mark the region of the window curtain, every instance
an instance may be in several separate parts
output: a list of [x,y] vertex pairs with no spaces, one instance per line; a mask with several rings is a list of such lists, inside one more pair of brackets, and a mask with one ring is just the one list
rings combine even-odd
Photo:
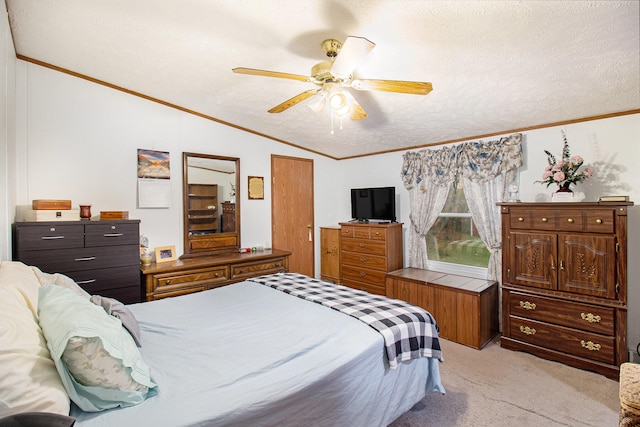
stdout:
[[434,150],[429,149],[406,153],[403,157],[402,177],[404,186],[409,191],[410,205],[410,227],[408,263],[410,267],[425,268],[427,264],[426,234],[437,218],[443,207],[452,183],[459,179],[463,181],[467,203],[480,237],[491,253],[488,269],[488,279],[501,281],[501,234],[500,211],[497,203],[505,199],[508,193],[508,185],[514,182],[518,168],[522,163],[521,146],[522,134],[514,134],[496,141],[482,142],[470,142]]
[[450,173],[456,169],[452,167],[456,157],[454,148],[446,147],[438,151],[424,150],[416,153],[408,152],[403,157],[403,169],[402,173],[403,183],[409,193],[410,209],[409,244],[408,262],[409,266],[420,268],[427,268],[427,248],[425,236],[438,217],[446,201],[452,183],[455,179],[455,173]]

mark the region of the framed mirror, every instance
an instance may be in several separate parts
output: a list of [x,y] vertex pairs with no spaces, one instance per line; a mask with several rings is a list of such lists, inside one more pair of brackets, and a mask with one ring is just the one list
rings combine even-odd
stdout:
[[239,186],[240,164],[239,158],[183,152],[183,201],[184,253],[180,258],[211,255],[219,253],[237,251],[240,244],[240,225]]

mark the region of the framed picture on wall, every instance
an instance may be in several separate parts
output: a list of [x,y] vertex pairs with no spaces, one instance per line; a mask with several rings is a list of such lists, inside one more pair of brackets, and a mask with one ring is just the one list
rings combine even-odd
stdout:
[[248,191],[249,199],[257,200],[260,199],[264,199],[264,178],[256,176],[248,176]]

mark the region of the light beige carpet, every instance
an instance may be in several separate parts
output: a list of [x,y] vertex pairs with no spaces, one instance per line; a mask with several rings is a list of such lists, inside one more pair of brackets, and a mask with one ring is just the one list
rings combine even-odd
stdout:
[[595,373],[577,369],[555,362],[542,359],[524,352],[517,352],[501,348],[497,338],[480,351],[442,339],[444,362],[440,364],[442,382],[447,392],[444,396],[437,393],[428,395],[411,410],[392,423],[391,427],[402,427],[497,426],[582,426],[605,427],[618,425],[619,396],[619,383]]

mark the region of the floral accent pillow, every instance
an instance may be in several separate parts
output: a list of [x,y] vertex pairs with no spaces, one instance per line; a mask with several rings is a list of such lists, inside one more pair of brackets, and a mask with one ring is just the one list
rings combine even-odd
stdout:
[[46,285],[39,288],[38,314],[40,325],[45,336],[50,353],[63,384],[71,400],[84,411],[98,411],[118,407],[125,407],[139,404],[149,397],[157,394],[157,386],[150,378],[150,370],[144,361],[132,337],[117,318],[111,316],[100,306],[93,304],[89,299],[70,290],[56,285]]
[[85,386],[91,386],[109,389],[139,391],[144,392],[148,391],[148,387],[135,381],[131,376],[131,369],[126,367],[120,359],[112,357],[104,348],[99,337],[73,337],[68,340],[67,345],[62,355],[62,359],[70,373],[77,382]]

